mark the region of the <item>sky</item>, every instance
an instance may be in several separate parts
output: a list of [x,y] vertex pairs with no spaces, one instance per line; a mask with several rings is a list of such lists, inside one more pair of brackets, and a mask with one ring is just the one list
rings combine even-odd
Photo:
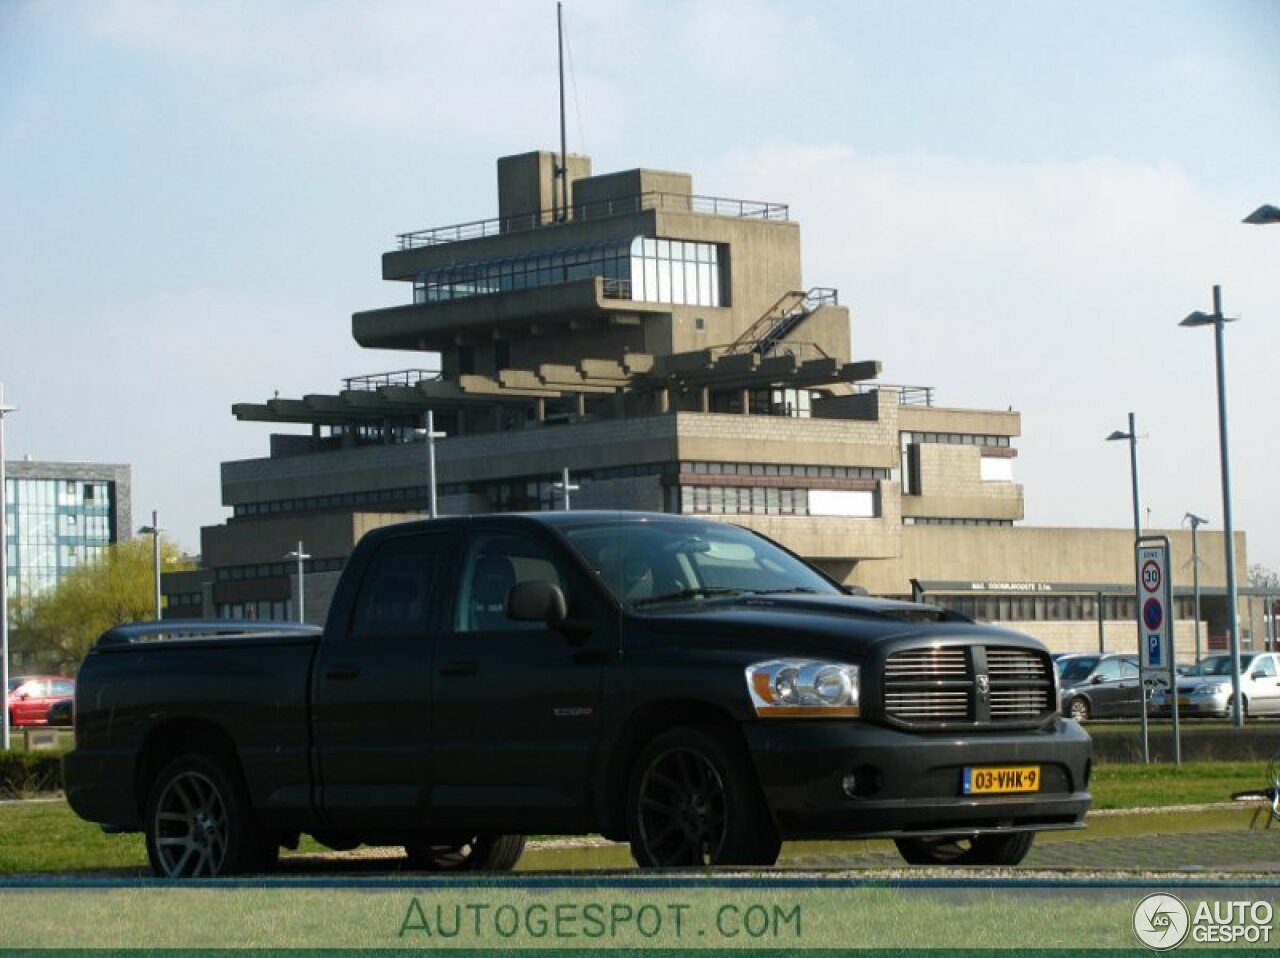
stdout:
[[[1128,448],[1103,438],[1137,414],[1141,499],[1152,528],[1176,528],[1189,511],[1222,525],[1213,331],[1177,327],[1188,312],[1211,309],[1215,283],[1229,317],[1225,353],[1235,527],[1248,533],[1248,561],[1280,569],[1280,497],[1275,490],[1280,334],[1280,227],[1240,224],[1254,207],[1280,203],[1280,9],[1277,0],[830,0],[566,0],[568,145],[601,172],[642,167],[690,172],[697,194],[786,203],[802,228],[805,285],[836,287],[852,315],[855,358],[881,360],[884,382],[934,386],[937,405],[1020,410],[1023,419],[1014,478],[1024,485],[1028,526],[1131,526]],[[380,257],[398,233],[496,216],[496,157],[558,146],[555,4],[549,0],[207,0],[0,0],[0,383],[17,411],[6,419],[6,458],[130,463],[135,518],[154,511],[179,546],[198,552],[200,526],[223,522],[218,464],[268,455],[269,425],[235,422],[231,404],[338,391],[343,377],[434,365],[431,355],[360,349],[351,337],[352,312],[410,302],[410,289],[380,280]]]

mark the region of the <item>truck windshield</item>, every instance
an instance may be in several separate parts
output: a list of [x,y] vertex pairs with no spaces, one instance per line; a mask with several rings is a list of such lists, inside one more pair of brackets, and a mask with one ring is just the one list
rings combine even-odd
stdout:
[[839,589],[815,570],[765,539],[739,527],[717,523],[647,521],[591,524],[564,530],[573,547],[599,575],[608,589],[622,602],[634,608],[747,594],[810,593],[839,594]]

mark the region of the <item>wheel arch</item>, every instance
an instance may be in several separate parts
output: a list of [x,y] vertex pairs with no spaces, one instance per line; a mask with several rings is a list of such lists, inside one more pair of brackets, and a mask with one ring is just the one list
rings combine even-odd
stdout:
[[606,762],[601,779],[603,786],[595,799],[602,834],[619,841],[626,838],[626,793],[633,767],[643,748],[656,737],[674,728],[692,725],[713,726],[727,733],[746,750],[746,743],[738,722],[724,709],[705,701],[680,699],[669,699],[648,703],[631,714],[617,735],[603,751]]
[[142,748],[136,769],[135,800],[140,821],[144,815],[149,794],[156,777],[166,766],[180,755],[195,752],[213,756],[227,762],[232,773],[243,781],[243,772],[234,742],[229,733],[215,722],[205,719],[175,719],[158,726],[150,732]]

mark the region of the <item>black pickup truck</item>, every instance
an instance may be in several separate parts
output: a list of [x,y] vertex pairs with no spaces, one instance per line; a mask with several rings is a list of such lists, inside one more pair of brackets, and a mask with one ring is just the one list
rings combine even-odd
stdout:
[[162,876],[218,875],[266,869],[305,832],[334,849],[366,844],[405,846],[410,867],[432,870],[512,868],[528,835],[594,833],[627,842],[641,866],[772,865],[783,840],[890,836],[908,862],[1012,865],[1023,859],[1037,830],[1080,827],[1089,804],[1090,741],[1078,724],[1057,714],[1056,673],[1044,648],[1032,639],[929,606],[851,596],[824,575],[767,539],[728,523],[658,514],[565,512],[410,521],[371,532],[353,550],[323,629],[275,627],[236,632],[237,623],[130,625],[104,633],[81,667],[76,694],[76,749],[65,758],[66,795],[76,813],[113,831],[145,831],[151,867]]

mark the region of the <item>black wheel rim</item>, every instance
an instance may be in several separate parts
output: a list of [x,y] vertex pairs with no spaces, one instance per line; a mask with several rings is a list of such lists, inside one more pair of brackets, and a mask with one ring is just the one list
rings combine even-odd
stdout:
[[672,867],[710,865],[716,862],[724,845],[727,827],[725,786],[717,769],[704,755],[692,749],[680,748],[666,751],[657,757],[645,771],[639,786],[638,826],[643,847],[654,865]]
[[228,816],[225,801],[219,789],[208,777],[196,772],[185,772],[170,780],[159,797],[153,822],[155,851],[162,873],[169,877],[213,876],[220,873],[227,854],[228,834]]
[[444,871],[466,869],[478,853],[481,839],[476,835],[456,842],[425,844],[419,847],[418,851],[427,866],[433,869]]

